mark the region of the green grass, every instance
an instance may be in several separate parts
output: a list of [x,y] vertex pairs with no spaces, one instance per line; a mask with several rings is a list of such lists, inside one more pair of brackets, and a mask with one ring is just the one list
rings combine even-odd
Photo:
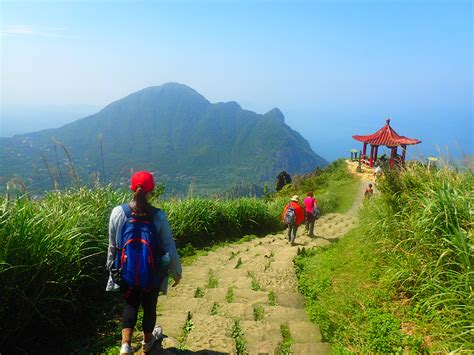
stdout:
[[233,288],[234,287],[229,287],[227,290],[226,296],[225,298],[227,303],[232,303],[234,299]]
[[198,287],[197,287],[194,294],[194,298],[203,298],[205,294],[205,292],[202,288]]
[[192,330],[194,327],[194,323],[192,319],[192,313],[188,311],[187,317],[182,329],[181,335],[179,340],[180,346],[180,350],[185,350],[186,346],[186,342],[189,334]]
[[211,245],[217,242],[241,239],[243,235],[254,234],[264,234],[282,229],[282,225],[278,217],[283,209],[285,202],[281,199],[277,199],[271,202],[266,202],[260,199],[252,198],[242,198],[234,200],[210,200],[198,198],[192,199],[174,200],[158,203],[168,216],[172,230],[179,246],[190,244],[196,247],[201,247]]
[[231,336],[234,340],[236,345],[236,354],[240,355],[244,355],[248,354],[247,345],[243,331],[239,320],[235,320],[231,330]]
[[274,290],[271,290],[268,295],[268,297],[269,305],[274,306],[276,305],[276,296]]
[[234,268],[236,269],[240,268],[240,267],[242,264],[242,258],[241,260],[240,256]]
[[291,354],[291,350],[292,340],[289,325],[286,323],[280,325],[280,330],[282,337],[282,341],[279,347],[279,351],[278,353],[283,355],[287,355]]
[[392,329],[393,316],[387,311],[383,311],[383,304],[390,302],[390,294],[378,288],[377,280],[380,276],[380,267],[373,255],[377,252],[369,245],[365,245],[358,230],[353,230],[337,243],[325,248],[308,250],[298,256],[295,261],[300,290],[305,296],[310,319],[319,325],[324,339],[331,342],[336,350],[353,350],[357,352],[396,352],[399,346],[405,345],[400,341],[394,344],[393,339],[403,338],[400,329]]
[[[86,189],[80,189],[70,193],[60,192],[47,194],[42,200],[32,201],[25,199],[18,199],[2,205],[0,213],[0,282],[2,288],[0,294],[0,328],[3,329],[0,341],[5,347],[16,342],[16,337],[23,335],[25,344],[28,338],[22,331],[36,330],[43,334],[47,331],[60,334],[70,327],[71,314],[82,314],[86,320],[91,316],[87,310],[91,302],[95,303],[104,298],[106,278],[103,267],[105,263],[105,253],[108,242],[106,236],[110,211],[114,206],[122,203],[127,195],[105,188],[96,190],[92,193]],[[74,317],[76,322],[80,323],[80,317]]]
[[210,288],[217,288],[219,283],[217,278],[213,270],[212,269],[209,271],[208,278],[208,282],[207,287]]
[[382,195],[367,201],[361,213],[361,224],[338,242],[319,250],[304,250],[295,260],[300,289],[305,296],[311,320],[320,325],[324,339],[331,342],[336,352],[378,353],[425,352],[439,351],[444,352],[473,349],[472,332],[473,310],[472,289],[472,249],[473,173],[461,173],[447,169],[428,171],[424,167],[414,166],[403,172],[389,171],[379,185]]
[[214,302],[210,312],[210,315],[219,315],[221,310],[221,308],[220,304],[219,304],[215,302]]
[[259,291],[263,289],[261,285],[258,281],[256,277],[255,272],[248,271],[248,275],[251,279],[251,289],[254,291]]
[[254,306],[253,309],[254,321],[258,321],[263,320],[264,316],[264,307],[260,305],[256,305],[258,306]]

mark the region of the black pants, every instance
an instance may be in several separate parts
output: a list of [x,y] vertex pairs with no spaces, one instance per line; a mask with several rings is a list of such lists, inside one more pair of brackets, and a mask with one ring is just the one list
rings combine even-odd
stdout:
[[122,287],[121,291],[124,297],[125,304],[122,316],[122,329],[127,328],[134,328],[136,324],[140,304],[143,308],[143,317],[142,328],[144,332],[152,332],[156,322],[156,308],[159,289],[154,289],[144,290],[133,288]]
[[309,236],[314,236],[314,226],[316,218],[314,217],[312,213],[305,211],[305,215],[306,219],[305,218],[306,226],[306,231],[308,232]]

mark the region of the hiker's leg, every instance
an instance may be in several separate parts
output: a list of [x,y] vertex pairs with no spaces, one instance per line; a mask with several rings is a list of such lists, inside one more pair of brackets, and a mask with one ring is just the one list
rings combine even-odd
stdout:
[[122,344],[127,343],[131,344],[133,330],[136,324],[137,320],[138,312],[140,304],[140,294],[136,290],[129,288],[125,289],[121,289],[124,297],[125,303],[124,309],[122,315]]
[[305,230],[307,233],[309,229],[310,219],[310,212],[309,214],[306,210],[305,212]]
[[159,290],[157,289],[153,289],[147,292],[143,292],[142,302],[143,312],[143,320],[142,325],[144,336],[144,341],[148,342],[153,338],[152,332],[155,326],[156,320],[156,310],[158,294]]
[[292,228],[291,243],[294,243],[296,238],[297,230],[298,226],[297,225],[293,225]]
[[123,328],[122,331],[122,344],[123,344],[127,343],[131,345],[132,338],[133,334],[133,328]]
[[288,241],[291,241],[291,236],[292,226],[290,223],[288,226],[287,233]]
[[310,236],[314,236],[314,229],[315,221],[315,217],[312,216],[309,226],[309,234]]

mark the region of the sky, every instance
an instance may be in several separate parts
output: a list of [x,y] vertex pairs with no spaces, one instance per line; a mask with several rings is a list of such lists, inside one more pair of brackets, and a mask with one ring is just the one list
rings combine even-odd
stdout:
[[[34,110],[45,112],[45,107],[89,107],[92,111],[142,88],[170,82],[179,82],[192,87],[212,102],[237,101],[242,107],[262,114],[277,106],[284,113],[286,122],[306,138],[315,152],[330,160],[347,155],[350,148],[361,148],[350,136],[354,134],[370,134],[384,125],[387,115],[398,134],[420,139],[424,142],[408,150],[409,155],[434,155],[447,149],[453,154],[474,153],[473,102],[473,6],[471,1],[458,0],[442,1],[358,1],[216,1],[123,1],[16,1],[1,0],[1,86],[2,126],[11,130],[17,120],[35,120]],[[38,115],[38,124],[45,124]],[[18,124],[18,131],[26,125]]]

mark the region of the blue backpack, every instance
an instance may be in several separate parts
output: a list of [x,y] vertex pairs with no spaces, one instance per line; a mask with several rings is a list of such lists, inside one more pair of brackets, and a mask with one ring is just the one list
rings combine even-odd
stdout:
[[[136,218],[132,214],[132,210],[128,204],[123,204],[122,208],[127,218],[126,222],[122,228],[122,233],[120,237],[115,263],[115,267],[118,272],[118,284],[136,288],[146,289],[159,286],[158,262],[160,255],[160,249],[158,243],[158,237],[154,221]],[[159,209],[154,209],[154,216]]]

